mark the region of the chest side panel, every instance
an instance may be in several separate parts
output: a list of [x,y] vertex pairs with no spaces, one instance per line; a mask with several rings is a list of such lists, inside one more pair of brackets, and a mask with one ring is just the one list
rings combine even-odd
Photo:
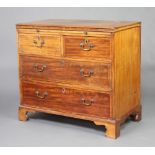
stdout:
[[115,55],[114,62],[114,99],[114,109],[113,113],[115,117],[119,119],[128,113],[134,108],[138,105],[140,104],[140,27],[137,27],[125,30],[115,33],[114,48],[115,46],[114,55]]

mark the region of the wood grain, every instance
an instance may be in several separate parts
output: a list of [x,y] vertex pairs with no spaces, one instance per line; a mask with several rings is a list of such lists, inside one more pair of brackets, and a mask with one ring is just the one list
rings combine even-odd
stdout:
[[19,106],[18,111],[18,117],[20,121],[27,121],[29,119],[28,114],[28,112],[35,113],[36,111],[32,109],[22,108],[24,107]]
[[94,31],[96,32],[89,31],[85,30],[87,31],[77,31],[59,30],[61,29],[56,30],[42,29],[38,28],[28,29],[19,28],[21,29],[17,29],[17,32],[21,34],[35,34],[39,32],[40,33],[43,35],[55,35],[62,36],[60,35],[65,36],[84,36],[88,35],[86,36],[97,37],[111,37],[111,33],[109,32],[98,32]]
[[119,119],[129,111],[135,107],[140,104],[140,28],[134,28],[123,31],[115,33],[114,45],[115,43],[115,51],[114,49],[115,54],[115,58],[114,62],[115,66],[114,77],[115,77],[114,86],[114,114],[113,114],[116,119]]
[[[87,91],[78,91],[73,89],[69,89],[64,87],[59,87],[52,85],[39,84],[37,81],[37,84],[36,84],[28,82],[23,82],[22,85],[23,100],[22,105],[26,105],[34,107],[46,108],[55,110],[60,111],[62,110],[68,112],[74,113],[78,113],[86,116],[88,115],[95,116],[103,118],[106,117],[110,117],[110,111],[109,113],[110,107],[110,98],[109,94],[105,94],[97,92],[95,93]],[[37,97],[36,92],[37,91],[39,91],[39,96],[45,97],[44,96],[45,92],[49,93],[48,94],[44,99]],[[87,104],[87,103],[92,105],[84,105]],[[84,98],[85,102],[83,100]],[[89,102],[93,101],[92,102],[92,103]]]
[[95,121],[93,122],[97,125],[104,125],[106,129],[105,135],[110,138],[115,139],[119,137],[120,135],[120,123],[118,122],[106,122],[102,121],[102,122]]
[[[20,56],[20,76],[25,79],[39,80],[46,81],[51,81],[59,83],[71,85],[71,87],[78,86],[82,88],[89,89],[87,88],[92,89],[105,91],[109,91],[112,89],[111,82],[111,65],[109,64],[105,64],[97,62],[96,63],[87,61],[76,61],[59,59],[53,58],[55,59],[49,59],[47,58],[27,56],[26,55],[24,56]],[[39,71],[45,64],[46,68],[41,72]],[[39,66],[36,69],[35,65]],[[91,75],[91,71],[93,71],[93,74]],[[86,77],[84,77],[88,75],[90,75],[90,76]]]
[[[43,112],[76,118],[93,121],[97,125],[103,125],[106,129],[106,136],[116,139],[120,134],[120,125],[125,122],[126,119],[130,117],[137,122],[141,120],[140,87],[140,60],[141,55],[140,51],[141,41],[141,22],[114,22],[86,20],[49,20],[47,21],[35,22],[19,24],[16,25],[17,31],[17,42],[19,62],[20,99],[19,114],[19,120],[26,121],[28,112]],[[87,48],[87,51],[82,50]]]
[[95,31],[95,32],[99,31],[110,32],[114,32],[126,29],[133,27],[139,26],[140,24],[140,22],[118,21],[113,21],[95,20],[82,20],[75,19],[77,20],[71,19],[52,19],[48,20],[45,20],[32,22],[26,23],[20,23],[16,25],[16,28],[20,28],[39,29],[37,28],[41,29],[64,30],[77,30],[75,31],[84,30]]
[[[74,58],[81,57],[89,59],[96,58],[94,59],[101,58],[105,58],[110,59],[111,54],[111,43],[110,38],[104,38],[90,37],[84,36],[86,37],[81,37],[65,36],[64,39],[64,56],[66,57],[70,57]],[[89,51],[84,51],[83,48],[80,47],[80,43],[84,41],[86,39],[88,40],[90,44],[94,45],[94,47]],[[90,48],[88,47],[83,47],[86,48]]]
[[[37,32],[33,34],[27,34],[19,33],[18,38],[19,36],[19,53],[33,54],[36,55],[48,55],[48,57],[55,56],[61,56],[60,45],[60,36],[54,35],[45,35],[41,33],[37,33]],[[40,39],[40,40],[44,42],[42,46],[43,47],[37,47],[35,43],[33,42],[35,41],[39,43],[38,36]]]

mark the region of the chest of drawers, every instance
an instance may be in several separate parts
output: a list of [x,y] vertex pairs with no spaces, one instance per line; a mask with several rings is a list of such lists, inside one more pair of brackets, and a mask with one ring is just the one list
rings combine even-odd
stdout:
[[28,119],[27,112],[42,112],[76,118],[92,121],[97,125],[103,125],[106,129],[106,136],[113,138],[117,138],[120,133],[120,125],[129,117],[136,121],[140,121],[141,117],[140,90],[140,40],[141,22],[117,22],[94,20],[55,20],[57,19],[26,23],[16,24],[19,64],[20,97],[19,116],[19,120],[24,121]]

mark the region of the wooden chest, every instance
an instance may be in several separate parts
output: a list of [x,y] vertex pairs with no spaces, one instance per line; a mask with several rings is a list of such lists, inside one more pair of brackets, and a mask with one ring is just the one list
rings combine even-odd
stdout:
[[113,138],[117,138],[120,133],[120,126],[129,116],[136,121],[140,121],[141,117],[140,92],[140,44],[141,22],[117,22],[94,20],[46,20],[36,22],[17,24],[17,38],[19,62],[20,99],[19,114],[19,120],[26,121],[28,112],[44,112],[52,114],[60,115],[92,121],[97,125],[104,125],[106,129],[106,136]]

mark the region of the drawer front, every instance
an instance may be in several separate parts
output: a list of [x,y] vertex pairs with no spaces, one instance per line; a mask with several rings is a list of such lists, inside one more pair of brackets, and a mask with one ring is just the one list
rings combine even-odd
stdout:
[[34,107],[45,108],[53,110],[60,111],[75,113],[85,115],[100,117],[109,117],[110,115],[110,95],[108,94],[91,92],[87,91],[80,91],[73,89],[59,87],[55,86],[51,86],[44,83],[45,84],[35,84],[26,82],[22,82],[22,92],[23,96],[22,105],[26,105]]
[[19,53],[30,54],[40,55],[49,56],[61,56],[60,43],[60,37],[57,35],[45,34],[47,35],[40,33],[42,34],[19,34]]
[[53,59],[34,57],[24,56],[20,56],[20,69],[21,67],[20,73],[22,78],[37,80],[50,81],[54,81],[75,86],[93,89],[98,90],[105,90],[110,91],[111,89],[111,69],[110,64],[105,64],[97,62],[86,62],[69,60],[59,59]]
[[108,59],[111,58],[111,54],[110,56],[111,50],[111,42],[110,38],[92,37],[81,37],[65,36],[64,39],[64,56],[69,57],[77,58],[77,57],[97,59],[95,58],[104,58]]

